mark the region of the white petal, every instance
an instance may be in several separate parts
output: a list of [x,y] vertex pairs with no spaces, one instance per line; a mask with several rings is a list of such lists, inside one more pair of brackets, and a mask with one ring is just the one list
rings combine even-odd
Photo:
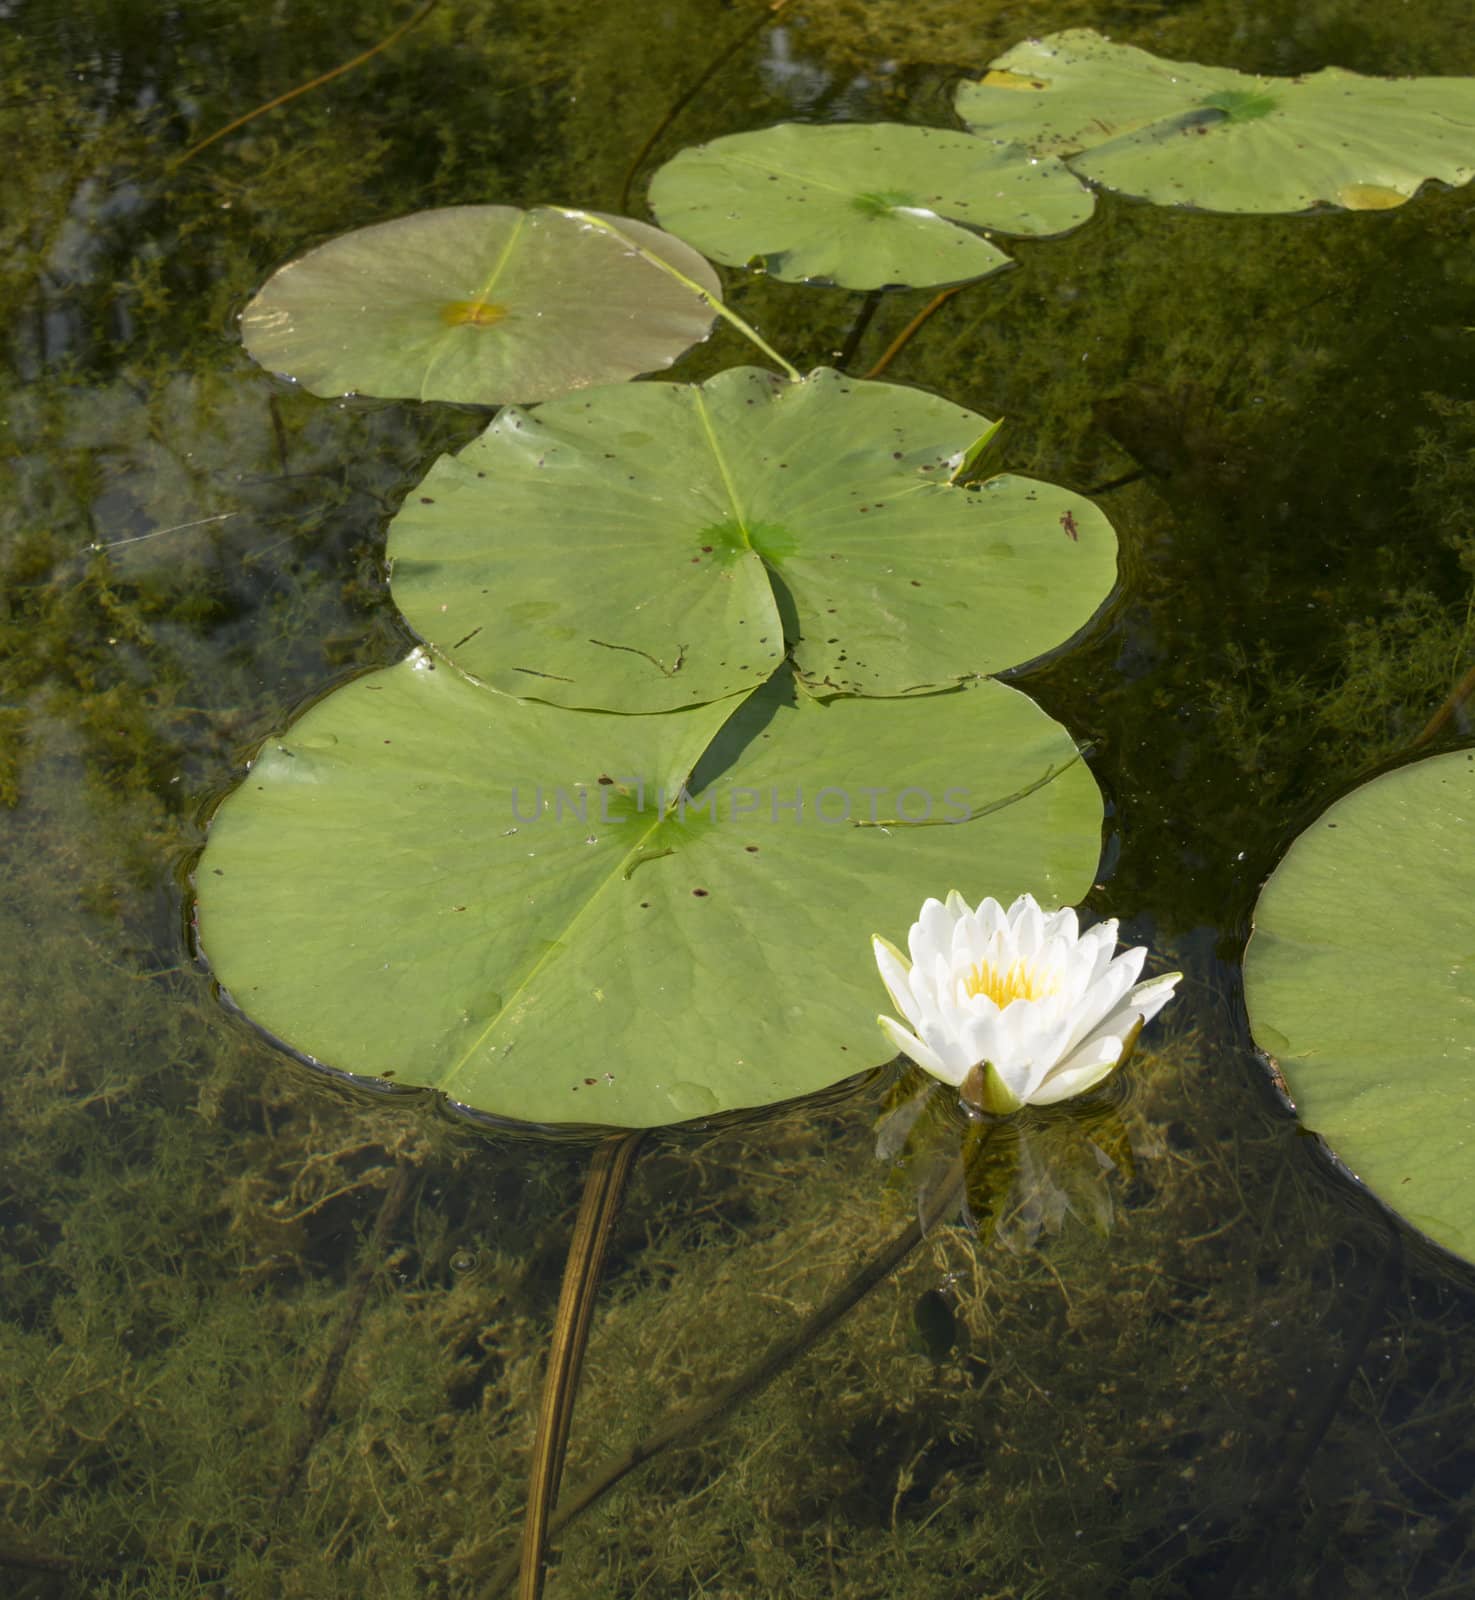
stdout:
[[975,1064],[976,1058],[967,1046],[964,1036],[965,1020],[955,1008],[943,1007],[935,1014],[924,1018],[922,1027],[919,1031],[922,1040],[943,1063],[949,1074],[965,1074]]
[[959,1039],[963,1054],[971,1058],[971,1064],[980,1064],[986,1061],[1007,1063],[1013,1054],[1011,1033],[997,1007],[990,1007],[988,1011],[970,1016],[960,1030]]
[[1049,935],[1048,930],[1045,941],[1032,964],[1032,974],[1038,982],[1059,988],[1068,980],[1074,963],[1074,957],[1077,946],[1073,942],[1056,935]]
[[[1140,1024],[1156,1014],[1172,995],[1172,988],[1181,975],[1173,974],[1164,979],[1157,979],[1138,985],[1116,1003],[1103,1015],[1099,1015],[1090,1028],[1079,1033],[1069,1046],[1072,1050],[1080,1048],[1089,1038],[1102,1034],[1116,1034],[1126,1037]],[[1082,1007],[1082,1018],[1088,1014],[1087,1008]],[[1098,984],[1097,991],[1104,987]]]
[[942,954],[934,954],[923,964],[913,967],[911,977],[912,990],[918,1001],[929,1013],[954,1005],[955,976],[952,963]]
[[1032,1036],[1037,1039],[1042,1039],[1056,1031],[1062,1024],[1071,1021],[1074,1015],[1074,1009],[1060,994],[1050,993],[1035,1000],[1019,999],[1012,1002],[1009,1011],[1019,1007],[1028,1007],[1028,1021]]
[[1140,956],[1135,963],[1121,958],[1111,964],[1103,975],[1076,1001],[1076,1026],[1066,1048],[1070,1051],[1091,1034],[1113,1024],[1120,1024],[1115,1030],[1125,1032],[1129,1023],[1123,1020],[1128,1015],[1127,996],[1140,968]]
[[988,939],[982,931],[979,920],[976,916],[962,919],[955,933],[954,964],[962,973],[981,964],[987,959]]
[[1094,926],[1082,935],[1078,945],[1067,987],[1078,1000],[1110,967],[1116,944],[1116,922],[1111,921]]
[[893,944],[878,935],[873,935],[873,949],[880,975],[894,1004],[902,1013],[913,1028],[920,1026],[922,1012],[913,994],[910,978],[910,965]]
[[1044,1105],[1084,1092],[1106,1077],[1120,1061],[1127,1040],[1142,1021],[1148,1020],[1167,1002],[1182,974],[1170,974],[1138,986],[1086,1038],[1075,1044],[1071,1052],[1047,1077],[1043,1085],[1030,1096],[1031,1103]]
[[991,897],[985,897],[979,904],[973,918],[974,925],[980,938],[985,944],[1007,926],[1007,920],[1003,909],[997,901]]
[[1116,949],[1118,942],[1118,919],[1112,918],[1096,924],[1082,935],[1082,942],[1095,941],[1097,948],[1097,958],[1103,967],[1110,960]]
[[879,1024],[897,1050],[908,1057],[930,1074],[954,1086],[961,1083],[965,1073],[953,1071],[926,1045],[893,1019],[884,1015],[877,1018]]
[[922,906],[918,919],[909,932],[908,945],[913,964],[922,965],[928,956],[939,953],[945,956],[951,951],[952,931],[955,920],[942,903],[930,897]]
[[937,1016],[942,1008],[932,984],[913,967],[910,980],[913,998],[916,1009],[915,1014],[907,1014],[903,1008],[899,1008],[914,1027],[920,1029],[924,1024],[926,1018]]
[[1035,1026],[1036,1014],[1028,1002],[1017,1002],[999,1013],[991,1028],[968,1038],[969,1052],[978,1062],[991,1065],[1018,1103],[1024,1103],[1026,1089],[1042,1075],[1039,1063],[1039,1040]]
[[970,915],[970,909],[958,889],[951,889],[946,898],[945,905],[948,912],[957,920]]
[[949,951],[950,959],[955,967],[967,967],[973,965],[978,958],[974,953],[976,946],[975,919],[965,908],[963,914],[953,926]]
[[1151,1021],[1172,996],[1176,985],[1181,979],[1182,973],[1169,973],[1137,985],[1128,997],[1129,1004],[1141,1017],[1144,1023]]
[[1044,923],[1043,914],[1031,895],[1023,895],[1010,907],[1009,920],[1016,956],[1021,959],[1028,959],[1034,955],[1043,941]]
[[1120,1036],[1104,1035],[1096,1038],[1077,1052],[1063,1065],[1049,1075],[1044,1082],[1030,1097],[1030,1103],[1037,1105],[1053,1104],[1086,1091],[1105,1079],[1119,1063],[1126,1043]]
[[1113,971],[1121,970],[1131,972],[1131,982],[1135,982],[1140,974],[1146,958],[1146,948],[1138,945],[1119,952],[1109,965],[1108,970]]
[[956,989],[953,1003],[960,1016],[960,1027],[966,1027],[973,1019],[984,1016],[996,1016],[1001,1009],[991,996],[984,991],[968,996],[963,986],[963,976],[956,978]]
[[1050,1030],[1041,1030],[1034,1040],[1031,1063],[1028,1073],[1016,1084],[1022,1100],[1029,1104],[1034,1102],[1040,1089],[1059,1068],[1070,1044],[1070,1037],[1074,1029],[1074,1018],[1066,1015]]

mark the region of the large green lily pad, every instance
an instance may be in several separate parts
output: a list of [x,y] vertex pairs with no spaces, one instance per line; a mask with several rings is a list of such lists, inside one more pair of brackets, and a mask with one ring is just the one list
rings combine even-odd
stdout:
[[[577,212],[548,207],[527,211],[491,204],[424,211],[337,237],[278,270],[241,314],[245,347],[259,363],[326,397],[348,393],[489,404],[538,400],[664,368],[711,331],[712,311],[699,295]],[[631,219],[607,217],[630,241],[676,268],[716,300],[721,287],[708,262],[679,240]]]
[[1039,157],[1065,157],[1074,171],[1096,183],[1156,202],[1243,213],[1297,212],[1323,203],[1357,210],[1399,206],[1431,178],[1459,186],[1475,175],[1475,79],[1450,77],[1391,79],[1366,77],[1331,67],[1299,78],[1253,76],[1232,70],[1161,59],[1134,47],[1115,44],[1090,29],[1073,29],[1021,43],[996,60],[981,82],[965,82],[956,93],[957,112],[976,135],[1025,145]]
[[1106,517],[1080,495],[1027,478],[998,476],[974,491],[949,484],[956,459],[993,425],[984,417],[917,390],[855,380],[824,368],[796,384],[752,368],[728,370],[700,387],[650,383],[501,413],[475,442],[436,464],[390,525],[393,595],[415,629],[477,678],[507,692],[572,706],[628,711],[666,711],[749,690],[773,672],[787,650],[807,685],[824,694],[902,695],[1019,664],[1063,642],[1089,619],[1115,583],[1116,541]]
[[[300,1053],[339,1070],[432,1088],[484,1113],[530,1122],[656,1126],[813,1092],[883,1060],[869,930],[905,925],[929,892],[1032,893],[1059,904],[1080,898],[1096,867],[1102,811],[1099,793],[1066,732],[1021,694],[993,681],[913,701],[815,700],[794,694],[786,672],[745,700],[652,717],[573,712],[496,694],[419,651],[400,665],[354,680],[320,702],[263,752],[215,817],[197,873],[199,940],[221,985],[257,1023]],[[684,782],[698,803],[677,802]]]
[[854,289],[961,282],[997,271],[1010,259],[976,230],[1027,235],[1060,234],[1088,219],[1094,198],[1060,162],[990,147],[955,131],[892,124],[781,126],[728,136],[681,152],[654,175],[648,198],[661,224],[724,264],[761,264],[769,274],[787,281],[822,281]]
[[1245,962],[1246,999],[1255,1039],[1279,1062],[1304,1123],[1324,1136],[1340,1158],[1385,1201],[1446,1248],[1475,1260],[1475,750],[1429,758],[1383,775],[1336,803],[1295,841],[1261,894]]

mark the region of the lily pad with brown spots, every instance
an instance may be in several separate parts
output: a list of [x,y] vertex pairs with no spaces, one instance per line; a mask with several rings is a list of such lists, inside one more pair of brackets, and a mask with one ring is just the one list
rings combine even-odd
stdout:
[[1075,29],[1024,42],[997,59],[981,80],[963,82],[956,94],[956,109],[973,134],[1005,145],[1023,144],[1039,159],[1063,159],[1081,178],[1159,204],[1231,213],[1294,213],[1321,205],[1361,210],[1399,207],[1430,179],[1461,186],[1475,176],[1475,79],[1462,77],[1372,78],[1332,67],[1300,77],[1256,76],[1230,69],[1162,59],[1135,47],[1113,43],[1091,29]]

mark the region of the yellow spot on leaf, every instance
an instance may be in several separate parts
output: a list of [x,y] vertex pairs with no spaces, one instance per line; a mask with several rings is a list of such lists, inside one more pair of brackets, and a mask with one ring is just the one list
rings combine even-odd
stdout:
[[506,308],[499,304],[480,299],[448,302],[440,306],[440,319],[449,326],[469,325],[479,327],[490,327],[504,318],[507,313]]
[[1338,203],[1351,210],[1372,210],[1391,209],[1403,205],[1409,199],[1408,195],[1394,189],[1374,184],[1352,184],[1342,187],[1336,197]]
[[1027,91],[1041,91],[1049,88],[1049,81],[1015,73],[1006,69],[990,69],[979,82],[985,87]]

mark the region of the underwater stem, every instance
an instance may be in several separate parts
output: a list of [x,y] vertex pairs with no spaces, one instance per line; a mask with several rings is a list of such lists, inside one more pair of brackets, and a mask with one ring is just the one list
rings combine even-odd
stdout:
[[26,1571],[52,1573],[69,1573],[76,1564],[74,1557],[26,1551],[18,1548],[0,1548],[0,1566]]
[[[768,1386],[835,1326],[862,1298],[889,1276],[939,1223],[959,1207],[966,1182],[962,1160],[953,1163],[944,1179],[920,1207],[917,1217],[858,1267],[808,1319],[738,1376],[706,1398],[671,1415],[615,1459],[574,1487],[550,1520],[547,1534],[554,1535],[596,1502],[635,1468],[713,1423],[736,1404]],[[489,1594],[499,1594],[510,1579],[509,1563],[502,1565],[489,1587]]]
[[282,94],[242,115],[187,149],[170,163],[169,170],[175,170],[211,145],[258,117],[352,70],[383,51],[416,26],[434,9],[439,0],[426,0],[413,15],[379,42],[350,60]]
[[[529,1491],[519,1558],[518,1600],[539,1600],[543,1590],[545,1558],[552,1510],[561,1474],[580,1370],[608,1242],[638,1150],[645,1136],[644,1130],[603,1139],[593,1153],[571,1241],[553,1329],[548,1366],[530,1468]],[[488,1591],[493,1596],[503,1591],[505,1577]]]
[[619,208],[622,214],[628,213],[631,191],[636,173],[655,145],[680,114],[744,43],[770,24],[791,0],[771,0],[765,15],[760,15],[725,45],[690,86],[679,96],[630,162],[622,187]]
[[864,380],[874,380],[885,372],[895,358],[910,341],[930,317],[949,299],[967,285],[959,284],[943,290],[932,299],[905,327],[864,375]]
[[1472,665],[1456,686],[1449,697],[1410,744],[1408,748],[1413,751],[1430,742],[1444,729],[1467,699],[1475,692],[1475,665]]
[[840,350],[832,363],[840,371],[847,371],[854,358],[861,340],[868,329],[881,302],[883,291],[874,289],[867,292]]
[[775,351],[744,319],[669,262],[639,244],[612,223],[589,212],[570,208],[560,208],[565,214],[611,235],[640,257],[674,278],[753,343],[794,382],[801,382],[801,375],[796,368]]
[[333,1391],[362,1316],[372,1284],[390,1236],[409,1193],[414,1169],[401,1162],[380,1206],[368,1246],[356,1270],[347,1304],[318,1380],[305,1403],[307,1422],[290,1458],[274,1499],[274,1511],[278,1511],[295,1491],[308,1458],[323,1431]]

